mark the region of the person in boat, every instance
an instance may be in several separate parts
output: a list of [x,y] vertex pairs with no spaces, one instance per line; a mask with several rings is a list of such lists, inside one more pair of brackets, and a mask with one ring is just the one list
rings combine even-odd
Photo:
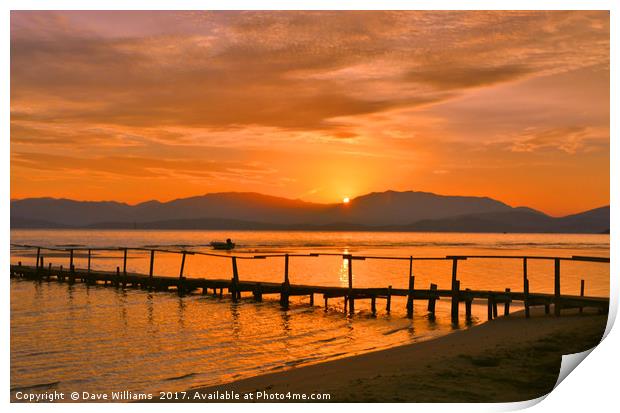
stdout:
[[232,250],[235,246],[235,245],[230,238],[224,242],[212,241],[210,245],[215,249],[228,250]]

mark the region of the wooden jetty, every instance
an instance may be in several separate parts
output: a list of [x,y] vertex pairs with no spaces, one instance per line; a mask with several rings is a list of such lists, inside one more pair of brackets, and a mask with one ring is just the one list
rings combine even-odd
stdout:
[[[427,257],[356,256],[350,254],[320,253],[300,254],[272,254],[248,256],[227,254],[218,254],[200,251],[118,247],[110,248],[92,248],[80,247],[60,248],[29,245],[10,244],[23,250],[36,250],[36,265],[11,265],[10,276],[33,280],[53,280],[70,283],[80,282],[90,285],[113,286],[119,288],[136,288],[159,291],[174,291],[181,295],[196,292],[224,297],[224,292],[236,303],[244,293],[251,293],[255,301],[262,301],[264,295],[279,295],[280,304],[287,309],[289,305],[289,298],[293,296],[309,296],[310,305],[314,305],[314,294],[322,294],[326,309],[330,298],[344,298],[344,311],[354,314],[356,300],[370,300],[372,313],[376,313],[377,298],[385,300],[386,312],[391,312],[392,297],[406,297],[407,316],[412,318],[414,310],[414,300],[426,300],[428,313],[434,317],[437,299],[449,299],[451,304],[451,318],[454,323],[459,321],[459,304],[465,302],[465,318],[470,320],[473,300],[486,300],[489,320],[498,316],[498,305],[503,303],[503,315],[509,315],[511,302],[522,302],[525,309],[525,316],[529,318],[531,306],[544,306],[547,315],[553,307],[555,316],[561,316],[561,309],[578,308],[594,308],[601,312],[608,312],[610,298],[600,297],[589,297],[584,295],[584,280],[581,280],[580,295],[561,294],[561,261],[577,261],[609,263],[610,258],[577,256],[565,257],[536,256],[482,255]],[[521,260],[523,265],[523,291],[492,291],[463,289],[458,278],[458,262],[470,259],[490,259]],[[348,264],[348,286],[326,286],[291,284],[289,278],[289,260],[294,257],[317,257],[321,255],[341,256]],[[391,286],[372,288],[358,288],[353,286],[353,260],[403,260],[409,262],[408,288],[395,288]],[[269,259],[277,257],[284,258],[283,283],[241,280],[236,260],[251,259]],[[219,279],[184,277],[184,269],[187,255],[204,255],[224,258],[231,261],[232,277]],[[431,283],[428,289],[415,288],[414,261],[448,261],[452,263],[452,280],[450,289],[438,289],[436,284]],[[528,262],[535,260],[550,260],[554,262],[554,293],[534,293],[529,289]],[[159,276],[154,275],[154,261],[156,252],[172,253],[181,255],[179,277]],[[115,271],[92,270],[91,265],[92,251],[123,251],[122,266],[118,266]],[[130,249],[150,253],[149,274],[127,273],[127,253]],[[53,251],[68,255],[68,267],[45,265],[42,251]],[[74,268],[74,251],[87,252],[87,268]]]

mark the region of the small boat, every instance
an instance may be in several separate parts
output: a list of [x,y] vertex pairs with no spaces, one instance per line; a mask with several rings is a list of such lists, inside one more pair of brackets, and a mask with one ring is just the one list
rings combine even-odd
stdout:
[[231,250],[235,247],[235,243],[232,242],[231,239],[227,239],[226,242],[217,241],[213,241],[209,244],[213,249],[220,250]]

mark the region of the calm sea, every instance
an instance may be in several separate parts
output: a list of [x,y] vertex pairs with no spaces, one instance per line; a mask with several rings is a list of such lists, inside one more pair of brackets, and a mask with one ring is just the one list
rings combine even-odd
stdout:
[[[383,300],[378,300],[378,314],[373,317],[366,301],[356,303],[356,315],[344,315],[342,301],[333,299],[325,312],[321,297],[315,297],[316,307],[309,307],[307,297],[294,299],[289,310],[281,310],[275,296],[257,304],[247,297],[235,305],[230,300],[198,295],[180,297],[170,293],[41,282],[11,280],[11,394],[22,389],[103,392],[118,391],[149,392],[183,390],[198,386],[226,383],[232,380],[430,339],[469,325],[452,325],[449,320],[449,302],[438,302],[436,320],[427,318],[425,302],[416,302],[414,319],[405,318],[405,301],[394,300],[391,315],[385,313]],[[59,246],[74,244],[90,246],[152,246],[206,250],[210,241],[231,238],[237,243],[236,254],[326,252],[389,256],[502,255],[609,256],[609,235],[398,233],[342,232],[190,231],[12,230],[11,243]],[[471,260],[458,263],[461,288],[522,290],[522,263],[518,260]],[[347,285],[347,262],[336,256],[290,259],[290,282],[342,286]],[[580,280],[585,279],[586,295],[609,296],[609,264],[562,262],[562,293],[578,295]],[[354,286],[407,287],[408,261],[353,261]],[[189,277],[231,278],[230,259],[192,255],[187,257],[184,274]],[[240,279],[283,282],[283,258],[262,260],[239,260]],[[426,288],[432,282],[443,288],[450,288],[451,262],[421,261],[413,263],[417,288]],[[553,292],[553,262],[533,261],[528,264],[531,292]],[[156,253],[155,274],[179,276],[180,255]],[[122,264],[122,252],[102,252],[93,256],[92,268],[113,270]],[[148,273],[148,253],[129,252],[128,271]],[[11,261],[34,265],[34,254],[13,249]],[[46,263],[68,266],[68,255],[45,251]],[[473,324],[486,320],[486,306],[475,304]],[[78,254],[75,258],[76,267],[86,267],[86,258]]]

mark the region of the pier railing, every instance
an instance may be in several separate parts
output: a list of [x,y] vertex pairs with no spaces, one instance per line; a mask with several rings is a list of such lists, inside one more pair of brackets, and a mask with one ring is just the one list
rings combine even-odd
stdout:
[[[487,299],[489,320],[498,316],[497,303],[504,303],[504,314],[508,316],[511,301],[523,301],[526,317],[530,317],[530,307],[543,305],[547,314],[553,304],[555,316],[560,316],[562,309],[592,307],[597,308],[601,311],[608,311],[609,298],[584,296],[585,280],[580,281],[580,295],[562,295],[561,290],[561,261],[609,263],[609,257],[575,256],[566,257],[521,255],[450,255],[433,257],[358,255],[347,253],[309,253],[247,254],[219,253],[190,250],[185,248],[177,249],[139,247],[86,247],[80,246],[56,247],[20,244],[10,244],[22,250],[36,250],[36,260],[34,266],[23,266],[21,262],[11,266],[11,276],[33,279],[54,279],[72,283],[76,280],[90,284],[108,284],[124,288],[128,286],[159,290],[176,289],[180,295],[199,290],[206,295],[211,288],[214,295],[223,296],[223,290],[227,289],[233,301],[239,301],[243,292],[251,292],[256,300],[262,300],[263,294],[279,294],[281,306],[288,308],[290,296],[308,295],[313,306],[315,293],[322,294],[327,308],[328,298],[343,297],[345,310],[355,313],[355,299],[371,299],[371,312],[376,313],[376,300],[383,297],[386,301],[386,311],[390,313],[392,296],[406,297],[407,316],[412,317],[414,309],[414,300],[428,300],[428,312],[434,317],[436,300],[449,297],[451,304],[451,319],[458,322],[460,302],[464,302],[466,317],[471,318],[471,306],[474,299]],[[503,291],[462,290],[458,276],[458,262],[476,259],[522,260],[523,291],[515,292],[507,288]],[[291,284],[289,277],[289,259],[299,257],[316,257],[321,256],[340,256],[347,261],[348,287],[335,287]],[[357,260],[400,260],[409,262],[408,285],[407,289],[388,288],[358,288],[353,285],[353,263]],[[187,255],[203,255],[231,260],[232,279],[186,278],[184,274]],[[439,290],[436,284],[431,283],[429,289],[416,289],[413,268],[414,261],[449,261],[452,265],[450,290]],[[284,257],[283,283],[240,280],[237,260],[262,260]],[[530,292],[528,273],[528,261],[545,260],[554,262],[554,290],[552,294]],[[178,277],[154,276],[154,257],[157,252],[181,255]],[[116,267],[116,272],[96,271],[91,268],[92,253],[102,251],[123,251],[122,264]],[[149,274],[127,273],[127,251],[150,252]],[[54,269],[49,262],[47,269],[44,264],[44,251],[62,252],[68,254],[68,270],[64,270],[62,265]],[[76,251],[87,252],[87,269],[75,269],[74,255]]]

